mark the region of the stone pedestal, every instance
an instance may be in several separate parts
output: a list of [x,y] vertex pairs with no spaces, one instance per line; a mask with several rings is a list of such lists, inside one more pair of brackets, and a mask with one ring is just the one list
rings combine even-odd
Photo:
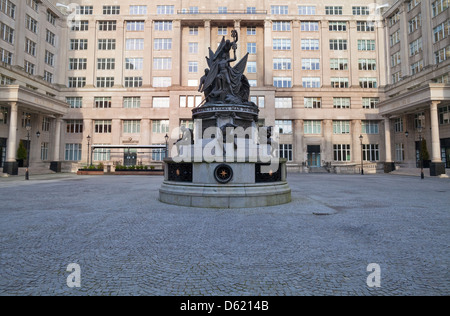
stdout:
[[430,176],[439,176],[445,174],[446,174],[445,163],[441,162],[431,162],[430,167]]
[[395,163],[393,162],[385,162],[384,167],[384,172],[386,173],[390,173],[396,170]]
[[3,173],[10,175],[18,175],[18,163],[16,162],[5,162],[4,165],[3,169]]

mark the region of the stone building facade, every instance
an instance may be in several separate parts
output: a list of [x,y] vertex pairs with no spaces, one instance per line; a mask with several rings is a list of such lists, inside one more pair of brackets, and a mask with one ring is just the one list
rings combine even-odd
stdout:
[[[19,124],[21,112],[29,113],[34,132],[45,125],[47,132],[31,140],[32,163],[60,162],[68,170],[87,163],[90,158],[87,145],[149,145],[166,144],[165,135],[170,136],[169,147],[179,136],[172,132],[181,125],[192,126],[192,109],[202,102],[202,96],[197,90],[207,64],[205,58],[209,47],[217,47],[223,36],[230,37],[233,29],[239,33],[238,60],[249,52],[249,61],[246,74],[252,86],[251,99],[260,106],[260,125],[275,126],[280,133],[280,156],[288,159],[290,171],[320,170],[325,167],[337,171],[352,170],[357,172],[362,159],[372,171],[395,163],[415,166],[414,128],[406,141],[403,132],[394,132],[400,115],[405,117],[404,130],[415,115],[423,110],[429,121],[437,106],[439,135],[445,147],[449,124],[445,117],[448,112],[448,49],[436,59],[436,52],[448,47],[448,1],[444,1],[439,16],[433,17],[433,27],[421,23],[422,50],[412,57],[407,55],[412,42],[417,40],[416,35],[408,33],[409,18],[419,9],[432,16],[432,3],[423,1],[408,12],[398,14],[399,23],[390,22],[398,8],[408,7],[407,0],[386,6],[384,1],[360,0],[357,5],[344,1],[333,2],[322,0],[311,2],[285,1],[204,1],[194,0],[172,1],[57,1],[24,1],[1,1],[15,5],[15,17],[8,16],[8,8],[0,12],[2,27],[1,49],[12,54],[0,68],[2,76],[2,89],[11,91],[15,89],[38,96],[33,100],[46,100],[45,110],[24,105],[19,101],[1,96],[0,101],[6,121],[0,123],[0,139],[5,141],[3,162],[13,160],[13,150],[8,149],[26,136],[26,130],[19,128],[17,137],[11,139],[10,117],[16,101]],[[126,161],[127,153],[119,150],[96,150],[92,157],[95,163],[160,165],[164,153],[141,150],[132,153],[130,161]],[[406,111],[401,109],[410,93],[419,98],[422,90],[413,88],[418,84],[432,83],[423,94],[436,91],[440,99],[422,99],[420,107],[415,105]],[[442,39],[434,43],[432,37],[440,22],[444,24]],[[418,72],[412,78],[418,83],[406,84],[404,75],[413,69]],[[398,28],[400,45],[391,47],[390,42]],[[36,21],[37,33],[29,31],[30,17]],[[9,31],[3,24],[14,30],[15,42],[8,42]],[[36,54],[29,54],[29,40],[34,41]],[[399,56],[403,63],[392,63],[392,55]],[[423,54],[423,67],[409,65],[420,61]],[[31,65],[35,64],[34,75],[29,75]],[[437,145],[435,133],[430,145]],[[402,149],[403,156],[395,156]],[[436,146],[430,152],[437,153]]]

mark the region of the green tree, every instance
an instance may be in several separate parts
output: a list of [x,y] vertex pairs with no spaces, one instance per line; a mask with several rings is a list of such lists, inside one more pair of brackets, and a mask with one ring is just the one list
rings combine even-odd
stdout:
[[430,158],[429,153],[427,147],[427,143],[425,139],[423,139],[421,143],[420,152],[420,160],[423,161],[428,161]]
[[24,145],[22,141],[22,139],[19,144],[19,146],[17,152],[17,159],[20,160],[26,160],[27,158],[27,150]]

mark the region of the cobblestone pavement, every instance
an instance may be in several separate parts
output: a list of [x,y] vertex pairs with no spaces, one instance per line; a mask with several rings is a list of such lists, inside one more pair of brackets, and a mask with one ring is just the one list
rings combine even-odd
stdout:
[[[289,180],[293,193],[293,203],[283,206],[255,209],[224,210],[184,208],[162,204],[157,199],[162,177],[78,177],[72,176],[28,181],[18,180],[0,181],[0,295],[450,295],[449,259],[450,228],[450,181],[446,179],[424,179],[384,175],[356,176],[311,174],[307,175],[290,175]],[[381,288],[369,288],[366,283],[369,263],[378,263],[381,269]],[[81,288],[67,287],[67,265],[77,263],[81,268]]]

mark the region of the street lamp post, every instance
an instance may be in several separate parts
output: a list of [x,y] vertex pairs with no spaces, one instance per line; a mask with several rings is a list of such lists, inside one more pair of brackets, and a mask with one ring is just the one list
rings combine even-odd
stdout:
[[363,137],[361,134],[359,138],[360,139],[361,149],[361,175],[364,175],[364,167],[363,146]]
[[29,180],[29,175],[30,157],[30,145],[31,135],[30,137],[31,126],[29,122],[28,122],[26,126],[27,134],[27,164],[25,176],[25,180]]
[[165,150],[165,158],[168,158],[168,145],[169,137],[167,133],[165,136],[165,147],[166,145]]
[[90,158],[91,154],[90,153],[90,142],[91,138],[89,134],[87,137],[88,143],[88,158],[87,156],[88,160],[88,163],[87,163],[89,167],[91,165]]
[[419,156],[421,172],[421,178],[422,180],[425,178],[424,173],[423,158],[422,149],[423,135],[422,137],[423,128],[421,127],[420,126],[417,130],[419,134]]

